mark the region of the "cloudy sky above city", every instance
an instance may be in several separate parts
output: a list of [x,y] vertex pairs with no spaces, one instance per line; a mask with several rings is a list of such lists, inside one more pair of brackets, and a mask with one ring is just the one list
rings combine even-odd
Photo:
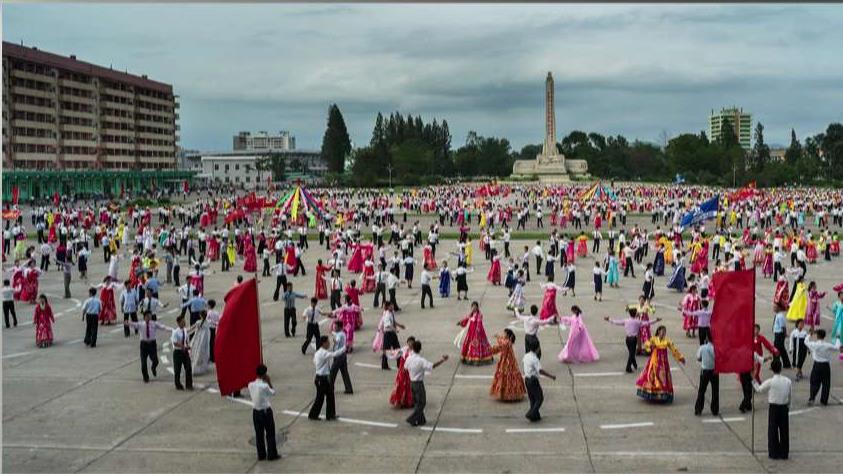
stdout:
[[3,39],[138,74],[172,84],[181,101],[181,146],[206,150],[229,150],[232,136],[239,130],[288,130],[296,135],[299,149],[319,148],[330,102],[339,104],[355,145],[368,144],[375,115],[394,111],[448,120],[455,145],[462,145],[468,131],[509,138],[515,147],[542,142],[544,77],[551,70],[555,79],[558,136],[577,128],[658,143],[663,136],[706,129],[709,111],[725,106],[740,105],[765,125],[767,143],[787,144],[792,126],[800,137],[822,131],[831,121],[840,121],[843,98],[843,63],[839,57],[843,38],[843,9],[836,5],[515,5],[282,5],[122,5],[6,4],[3,8]]

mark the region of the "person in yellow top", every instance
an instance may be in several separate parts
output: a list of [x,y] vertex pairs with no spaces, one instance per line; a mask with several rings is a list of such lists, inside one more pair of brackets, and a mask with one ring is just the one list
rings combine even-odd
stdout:
[[344,218],[342,212],[338,212],[337,214],[336,221],[336,226],[341,228],[342,227],[344,222]]
[[685,363],[685,358],[671,340],[666,337],[666,326],[660,325],[656,330],[655,335],[644,344],[644,350],[650,352],[650,356],[644,369],[636,382],[638,396],[650,402],[659,403],[672,403],[674,396],[668,353],[669,351],[674,359],[683,364]]
[[466,241],[465,253],[466,257],[466,265],[470,267],[472,265],[473,247],[472,242],[470,238],[469,237]]
[[480,211],[480,221],[479,226],[481,229],[485,229],[486,225],[486,213],[481,210]]
[[797,321],[805,318],[808,300],[807,289],[802,276],[799,276],[796,282],[792,299],[791,300],[786,317],[788,321]]
[[664,246],[664,253],[665,263],[668,265],[673,265],[674,261],[673,241],[663,236],[661,239]]

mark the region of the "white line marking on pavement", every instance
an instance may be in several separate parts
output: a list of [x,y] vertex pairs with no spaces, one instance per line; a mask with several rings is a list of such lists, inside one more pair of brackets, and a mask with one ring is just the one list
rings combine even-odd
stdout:
[[167,348],[170,346],[170,342],[164,342],[162,346],[162,347]]
[[397,424],[393,423],[375,422],[371,421],[348,418],[342,417],[338,417],[338,421],[343,422],[354,424],[366,425],[371,426],[391,428],[397,428],[398,426]]
[[701,421],[704,423],[721,423],[730,422],[745,421],[745,417],[728,417],[726,418],[715,418],[705,419]]
[[174,375],[175,372],[174,371],[172,367],[166,367],[166,369],[169,373]]
[[457,374],[456,373],[455,378],[468,379],[491,379],[494,377],[491,375],[469,375]]
[[382,369],[382,367],[378,365],[365,363],[355,362],[354,365],[356,366],[368,368],[378,369]]
[[20,357],[26,355],[33,353],[35,351],[29,351],[25,352],[11,354],[5,355],[2,356],[3,359]]
[[109,333],[115,333],[123,330],[123,328],[115,328],[111,330],[110,329]]
[[462,428],[455,428],[437,427],[433,427],[423,426],[419,428],[424,431],[431,431],[455,433],[482,433],[483,431],[482,429]]
[[559,432],[564,432],[566,428],[562,427],[556,428],[513,428],[504,430],[507,433],[536,433]]
[[160,357],[161,361],[166,364],[168,364],[170,363],[168,358],[167,357],[167,356],[162,354]]
[[635,428],[639,427],[643,427],[654,426],[654,422],[637,422],[639,423],[617,424],[610,424],[600,425],[600,428],[605,430],[614,429]]
[[228,396],[227,399],[231,401],[254,407],[254,406],[252,402],[244,399]]
[[72,340],[66,343],[68,345],[76,344],[84,341],[84,339],[74,339],[76,340]]
[[211,387],[209,388],[207,388],[206,391],[212,393],[219,393],[219,390],[215,388]]
[[329,321],[333,321],[333,319],[328,318],[330,319],[322,319],[319,323],[320,326],[329,322]]
[[162,348],[162,353],[166,353],[165,354],[170,352],[170,349],[166,347]]
[[[294,416],[307,416],[307,413],[303,412],[298,412],[290,410],[282,410],[282,413],[287,415]],[[324,418],[321,416],[320,414],[320,418]]]
[[663,451],[665,452],[639,451],[610,451],[608,452],[592,452],[593,455],[604,456],[644,456],[649,457],[672,456],[678,457],[687,456],[710,456],[714,455],[721,456],[748,456],[749,454],[745,452],[728,452],[724,451],[712,452],[699,451],[691,452]]
[[575,373],[574,375],[578,377],[593,377],[614,376],[623,375],[625,372],[587,372],[583,373]]
[[180,308],[174,308],[168,311],[167,310],[167,314],[175,314],[175,313],[179,312]]
[[809,408],[797,410],[796,410],[789,412],[789,416],[792,416],[802,414],[809,412],[810,412],[816,409],[816,407],[813,407]]

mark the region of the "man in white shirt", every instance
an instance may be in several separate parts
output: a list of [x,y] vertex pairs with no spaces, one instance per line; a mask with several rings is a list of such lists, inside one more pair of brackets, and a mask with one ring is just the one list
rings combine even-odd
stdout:
[[541,276],[541,265],[543,257],[543,253],[540,241],[536,241],[536,245],[532,249],[532,254],[534,255],[536,262],[536,266],[537,276]]
[[274,417],[269,398],[276,394],[267,371],[267,367],[261,364],[256,369],[257,378],[248,384],[250,394],[253,406],[253,423],[256,435],[256,444],[258,460],[276,460],[282,457],[278,454],[275,433]]
[[535,344],[531,343],[528,348],[526,353],[523,358],[523,364],[525,383],[530,403],[530,407],[525,417],[532,422],[538,422],[541,418],[539,410],[543,402],[543,392],[539,382],[539,375],[543,375],[555,380],[555,376],[546,372],[542,368],[538,357],[535,352],[536,348]]
[[336,420],[334,391],[329,379],[330,371],[334,357],[345,353],[345,347],[333,352],[328,350],[329,344],[329,340],[328,336],[321,336],[319,340],[319,348],[315,354],[313,360],[315,372],[316,397],[309,413],[308,418],[312,420],[319,420],[319,416],[322,410],[323,403],[327,401],[326,414],[325,419],[329,421]]
[[[177,319],[178,328],[172,331],[171,342],[173,348],[174,382],[177,390],[184,390],[186,385],[187,390],[193,390],[192,371],[192,367],[189,352],[189,345],[190,341],[188,336],[189,332],[185,325],[185,317],[180,315]],[[185,387],[181,383],[181,371],[184,367],[185,375]]]
[[424,383],[424,377],[426,373],[431,371],[439,366],[443,363],[448,360],[448,355],[443,355],[440,360],[435,363],[430,362],[421,356],[422,346],[421,341],[417,340],[413,342],[412,352],[406,360],[404,366],[408,371],[411,384],[411,388],[413,399],[414,409],[412,413],[406,420],[411,426],[422,426],[426,424],[426,420],[424,414],[424,410],[426,403],[426,393]]
[[140,348],[141,370],[144,382],[148,384],[149,380],[147,366],[147,359],[151,360],[151,369],[153,376],[157,377],[157,367],[159,363],[157,352],[157,329],[172,331],[175,330],[159,322],[151,320],[151,313],[148,311],[143,314],[143,321],[130,321],[124,318],[124,325],[127,331],[129,327],[133,327],[140,336]]
[[788,459],[789,453],[789,406],[791,395],[792,383],[790,379],[781,375],[782,363],[776,357],[771,363],[770,367],[775,376],[759,384],[753,380],[753,385],[756,392],[769,391],[768,398],[768,456],[772,459]]
[[431,310],[434,307],[433,302],[433,296],[431,288],[431,283],[433,278],[435,278],[430,272],[427,264],[423,264],[423,269],[420,276],[420,280],[422,292],[421,295],[421,308],[425,310],[425,298],[429,297],[430,306]]
[[808,403],[813,404],[817,394],[822,389],[820,401],[823,406],[828,404],[830,385],[830,360],[840,352],[841,343],[839,337],[834,345],[825,341],[826,333],[825,329],[819,329],[814,332],[812,328],[809,337],[805,339],[805,345],[810,352],[814,363],[812,369],[810,377],[810,390]]
[[530,310],[530,315],[522,315],[517,308],[514,311],[516,318],[523,322],[525,334],[525,353],[529,351],[530,345],[534,343],[536,356],[540,359],[541,353],[540,343],[537,334],[539,327],[556,322],[556,317],[543,320],[537,317],[538,311],[539,309],[537,305],[531,305]]

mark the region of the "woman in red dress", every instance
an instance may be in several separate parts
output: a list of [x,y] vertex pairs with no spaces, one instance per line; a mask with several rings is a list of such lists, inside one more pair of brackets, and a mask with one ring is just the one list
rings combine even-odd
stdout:
[[53,336],[52,325],[54,322],[54,317],[52,309],[48,303],[45,295],[41,294],[38,298],[38,303],[34,312],[33,323],[35,327],[35,333],[36,345],[41,348],[45,348],[53,344]]
[[487,275],[487,280],[494,285],[501,285],[501,269],[500,258],[497,254],[497,251],[493,249],[492,252],[492,261],[490,269]]
[[389,400],[390,405],[396,408],[404,409],[413,407],[413,398],[408,370],[404,368],[404,363],[411,352],[411,347],[416,338],[411,336],[407,340],[407,345],[398,351],[398,368],[393,387]]
[[[356,284],[356,280],[351,280],[349,284],[344,289],[346,296],[351,300],[352,304],[359,307],[360,305],[360,300],[359,298],[362,293]],[[357,318],[355,321],[355,330],[359,330],[362,326],[363,322],[362,317],[362,311],[357,313]]]
[[103,281],[103,283],[97,286],[101,288],[100,295],[100,299],[102,307],[99,316],[99,323],[102,325],[110,325],[115,323],[116,321],[115,287],[122,287],[122,285],[111,281],[111,276],[106,276]]
[[456,342],[457,346],[461,348],[461,361],[466,364],[473,365],[483,365],[492,363],[494,361],[490,344],[489,344],[483,323],[483,316],[479,309],[479,305],[476,301],[471,304],[471,313],[456,324],[464,328],[458,336]]
[[315,290],[314,295],[317,299],[322,300],[327,299],[328,297],[327,287],[325,274],[331,269],[331,267],[323,265],[323,261],[319,259],[316,266],[315,271],[316,273],[315,278]]
[[432,247],[429,243],[423,247],[423,254],[424,262],[428,267],[428,271],[435,271],[437,268],[437,264],[435,259],[433,255]]
[[27,268],[23,272],[22,288],[20,297],[21,301],[27,302],[33,304],[35,304],[39,286],[39,279],[42,272],[35,265],[35,260],[33,259],[28,262]]
[[374,262],[370,255],[364,262],[362,283],[361,284],[361,288],[362,292],[367,293],[375,292],[376,286],[374,272]]
[[357,244],[353,246],[354,248],[352,255],[347,264],[347,269],[352,273],[361,273],[363,270],[364,262],[363,249],[361,244]]
[[255,273],[257,270],[257,259],[256,250],[254,245],[252,241],[251,235],[247,235],[249,236],[244,237],[244,255],[245,253],[244,271],[248,273]]

